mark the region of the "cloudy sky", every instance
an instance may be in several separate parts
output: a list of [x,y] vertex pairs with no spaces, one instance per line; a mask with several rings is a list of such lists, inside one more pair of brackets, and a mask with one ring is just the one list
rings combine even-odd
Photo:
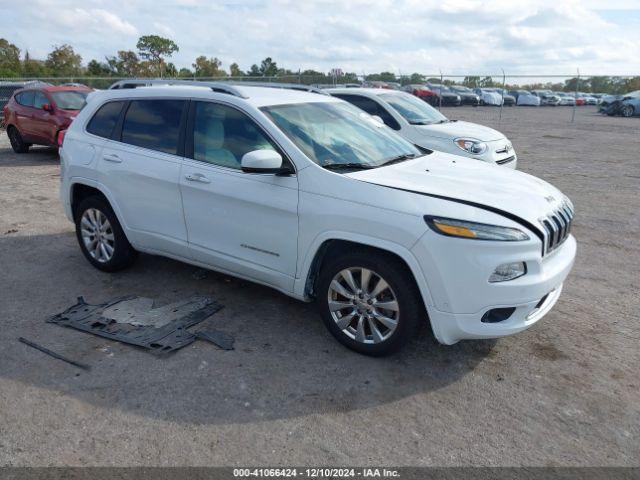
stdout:
[[538,1],[408,0],[403,1],[377,0],[231,0],[220,2],[209,0],[109,0],[28,0],[11,4],[0,16],[0,37],[5,37],[36,58],[44,58],[53,45],[70,43],[86,62],[93,58],[101,60],[119,50],[134,49],[138,36],[153,33],[172,38],[181,49],[171,60],[179,67],[189,67],[197,55],[218,56],[226,69],[235,60],[244,70],[267,56],[272,56],[279,66],[296,70],[310,68],[325,71],[337,67],[360,74],[379,71],[463,74],[472,72],[482,74],[497,73],[502,67],[509,73],[532,74],[571,74],[578,68],[585,74],[640,74],[640,0],[542,0]]

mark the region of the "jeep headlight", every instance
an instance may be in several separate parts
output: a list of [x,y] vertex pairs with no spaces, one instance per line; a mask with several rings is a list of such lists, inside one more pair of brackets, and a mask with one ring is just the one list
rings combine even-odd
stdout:
[[505,241],[522,241],[530,239],[527,234],[516,228],[506,227],[480,223],[466,221],[440,217],[425,216],[424,218],[428,226],[435,232],[443,235],[461,238],[480,240]]
[[487,143],[471,138],[458,138],[453,141],[458,147],[466,152],[471,154],[478,155],[483,154],[487,149]]

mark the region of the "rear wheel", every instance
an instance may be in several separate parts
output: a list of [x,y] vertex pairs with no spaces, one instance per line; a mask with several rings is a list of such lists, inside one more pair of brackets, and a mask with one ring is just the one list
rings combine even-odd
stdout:
[[420,293],[410,272],[402,263],[391,256],[363,251],[345,254],[330,260],[322,267],[318,281],[317,302],[324,323],[335,338],[348,348],[364,354],[375,356],[385,355],[398,350],[416,335],[422,320],[426,317]]
[[13,126],[10,126],[7,132],[10,142],[11,146],[15,153],[27,153],[31,144],[24,142],[23,138],[17,128]]
[[76,233],[81,250],[89,262],[98,269],[109,272],[117,271],[126,268],[132,264],[136,257],[136,252],[127,239],[121,227],[115,214],[106,199],[98,195],[85,198],[78,206],[75,213]]
[[621,112],[622,116],[626,117],[630,117],[633,116],[634,112],[634,107],[631,105],[625,105],[621,108]]

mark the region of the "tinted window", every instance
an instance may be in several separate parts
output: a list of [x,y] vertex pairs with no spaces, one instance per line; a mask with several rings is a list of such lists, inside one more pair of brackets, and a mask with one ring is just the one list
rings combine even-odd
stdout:
[[33,106],[34,100],[34,91],[27,91],[19,94],[15,97],[17,103],[24,106]]
[[40,91],[35,92],[33,107],[41,109],[44,104],[48,104],[50,103],[47,97]]
[[193,145],[194,159],[226,167],[240,169],[243,155],[253,150],[268,149],[275,149],[275,147],[253,120],[248,117],[243,113],[233,108],[209,102],[195,102]]
[[87,127],[88,132],[101,137],[110,138],[120,115],[124,102],[109,102],[99,108],[90,121]]
[[185,102],[181,100],[133,100],[130,104],[124,119],[122,134],[122,142],[133,145],[171,154],[177,154],[178,146],[179,130],[182,112]]
[[355,95],[341,95],[339,94],[335,96],[344,100],[352,104],[371,115],[376,115],[380,117],[386,125],[396,130],[400,130],[400,126],[396,120],[388,113],[386,109],[373,100],[363,96]]

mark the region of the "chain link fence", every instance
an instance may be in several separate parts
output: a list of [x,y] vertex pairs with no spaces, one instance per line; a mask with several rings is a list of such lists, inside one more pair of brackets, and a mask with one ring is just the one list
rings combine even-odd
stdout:
[[[434,74],[395,75],[388,73],[374,75],[344,76],[288,74],[266,77],[251,76],[233,77],[181,77],[179,80],[286,83],[310,85],[322,88],[334,86],[371,86],[401,89],[415,92],[414,88],[425,88],[436,94],[427,100],[451,118],[471,119],[479,123],[497,124],[518,122],[535,114],[530,113],[537,109],[553,109],[553,118],[558,121],[572,123],[588,121],[590,116],[597,115],[604,105],[613,100],[613,96],[640,90],[640,76],[605,75],[591,76],[582,75],[578,72],[574,75],[513,75],[506,73],[453,75],[440,72]],[[0,79],[0,111],[16,89],[39,82],[55,85],[80,84],[96,89],[107,89],[115,82],[128,79],[124,77],[75,77],[60,77]]]

